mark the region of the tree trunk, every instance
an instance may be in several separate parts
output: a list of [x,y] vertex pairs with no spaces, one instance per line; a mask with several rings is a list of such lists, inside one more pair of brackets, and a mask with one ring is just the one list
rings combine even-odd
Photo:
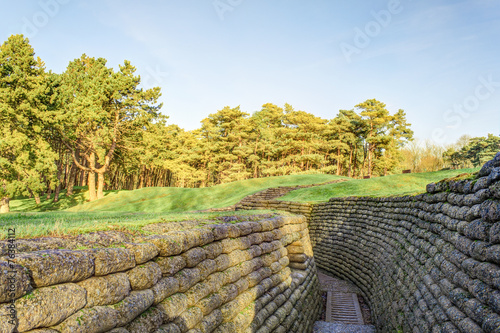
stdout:
[[338,146],[337,153],[337,166],[336,175],[339,176],[340,174],[340,149]]
[[366,142],[363,146],[363,161],[360,168],[360,176],[363,178],[365,174],[365,170],[368,153],[367,144]]
[[[95,172],[93,171],[88,171],[88,181],[89,197],[90,201],[93,201],[97,199],[96,188],[96,181]],[[90,155],[90,168],[95,167],[96,161],[95,153],[93,151]]]
[[[304,162],[302,158],[301,159],[300,167],[301,171],[304,171]],[[301,158],[304,154],[304,149],[302,146],[301,151]]]
[[[78,167],[74,161],[73,162],[69,170],[68,180],[67,187],[67,195],[73,195],[74,193],[74,186],[77,181],[78,175],[79,177]],[[80,156],[78,148],[75,152],[75,155],[76,159],[80,159]],[[82,180],[85,174],[81,174],[80,180]],[[86,160],[82,161],[83,166],[85,162],[85,161]]]
[[93,201],[97,199],[96,186],[95,172],[88,172],[88,181],[89,197],[89,201]]
[[352,148],[350,151],[349,164],[348,177],[352,177],[352,161],[353,153]]
[[76,185],[80,183],[80,179],[81,173],[77,171],[79,170],[77,169],[75,170],[74,181],[74,185]]
[[58,202],[59,198],[59,194],[61,189],[62,181],[61,183],[61,178],[63,170],[63,167],[62,162],[58,167],[57,175],[58,183],[54,190],[54,197],[53,202]]
[[103,192],[104,186],[104,173],[98,173],[98,180],[97,195],[97,199],[102,199],[104,196]]
[[74,186],[76,179],[77,172],[76,171],[76,167],[75,163],[72,163],[71,168],[70,166],[69,177],[67,187],[67,196],[70,196],[74,194]]
[[147,167],[146,170],[145,179],[146,187],[152,187],[153,180],[154,174],[154,169],[152,166],[150,171]]
[[[160,172],[160,177],[158,187],[165,187],[166,181],[165,182],[166,178],[166,173],[167,173],[165,169],[162,169],[161,174]],[[202,184],[204,181],[205,180],[202,180]]]
[[82,187],[87,186],[88,174],[89,173],[85,170],[82,170],[81,175],[81,182],[80,186]]
[[141,168],[139,179],[138,189],[140,189],[144,187],[144,179],[146,170],[145,165],[142,165]]
[[114,187],[115,190],[117,188],[117,186],[115,186],[116,179],[119,177],[117,177],[118,173],[118,169],[114,174],[113,172],[113,176],[111,180],[110,181],[109,187],[110,185],[110,187]]
[[359,167],[358,158],[358,147],[357,143],[354,147],[354,151],[353,156],[354,160],[353,165],[353,172],[352,174],[353,178],[356,177],[356,173]]
[[34,195],[35,201],[37,205],[41,204],[41,200],[39,194],[34,192]]
[[46,199],[49,200],[50,200],[52,191],[50,187],[49,186],[46,192]]
[[[375,147],[372,147],[372,143],[368,142],[368,175],[371,179],[372,171],[372,149]],[[372,138],[373,128],[373,123],[374,122],[370,121],[370,125],[369,138]]]
[[[88,172],[85,170],[83,170],[80,176],[81,180],[81,184],[80,185],[81,187],[89,185],[87,184],[88,176]],[[85,159],[83,159],[82,164],[83,166],[87,166],[88,164],[87,160]]]
[[368,171],[368,175],[371,179],[372,162],[371,145],[370,143],[368,146],[368,168],[367,173]]
[[54,196],[53,202],[57,202],[59,199],[59,194],[61,189],[61,185],[62,183],[61,178],[63,171],[63,166],[62,162],[58,165],[57,176],[58,183],[54,190],[55,195]]
[[4,213],[8,213],[10,212],[10,208],[9,201],[10,201],[9,197],[3,197],[0,201],[0,214]]
[[[172,187],[172,178],[173,176],[171,171],[169,169],[167,172],[165,184],[166,187]],[[207,187],[208,185],[208,180],[207,178],[206,185]]]
[[55,188],[55,192],[53,202],[58,202],[59,198],[59,196],[62,184],[61,179],[62,174],[63,170],[63,165],[61,164],[58,168],[57,179],[58,177],[58,183],[56,187]]
[[62,188],[67,188],[69,174],[70,168],[68,159],[66,157],[66,163],[63,163],[64,175],[62,184],[64,184],[64,187]]
[[55,193],[54,197],[53,202],[58,202],[59,198],[59,196],[61,188],[61,183],[59,183],[55,189]]

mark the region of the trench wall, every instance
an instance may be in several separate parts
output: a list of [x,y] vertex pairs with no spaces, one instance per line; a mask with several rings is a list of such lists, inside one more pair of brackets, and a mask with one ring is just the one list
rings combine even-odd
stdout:
[[487,163],[479,173],[479,178],[447,181],[427,185],[427,194],[389,198],[332,198],[328,202],[314,205],[311,214],[309,225],[316,263],[321,268],[335,275],[353,282],[360,288],[370,305],[375,324],[379,332],[500,332],[500,152],[494,160]]
[[317,266],[336,276],[351,281],[359,287],[370,306],[377,332],[464,332],[500,332],[500,152],[494,159],[485,164],[475,179],[450,180],[428,185],[426,195],[380,198],[361,197],[333,198],[325,203],[315,204],[288,202],[276,200],[258,200],[245,202],[239,209],[279,209],[303,215],[308,219],[311,240]]
[[[0,245],[0,252],[3,256],[0,260],[0,332],[36,332],[40,333],[73,332],[157,333],[174,332],[204,333],[209,332],[298,332],[310,332],[320,310],[319,286],[305,217],[279,217],[257,221],[193,226],[186,230],[170,231],[136,239],[118,232],[104,238],[63,241],[52,237],[31,242],[18,240],[15,258],[9,258],[9,243],[4,241]],[[94,245],[91,249],[77,249],[82,245]],[[63,244],[74,249],[58,249]]]

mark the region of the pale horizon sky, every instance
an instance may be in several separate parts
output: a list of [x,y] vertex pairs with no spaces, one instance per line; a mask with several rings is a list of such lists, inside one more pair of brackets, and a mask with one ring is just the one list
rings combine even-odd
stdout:
[[252,114],[267,102],[282,106],[286,103],[325,119],[331,119],[342,109],[352,109],[358,103],[374,98],[386,103],[389,111],[405,110],[417,138],[421,140],[429,139],[441,144],[454,143],[461,135],[485,136],[489,133],[500,135],[500,3],[494,0],[422,1],[400,0],[381,1],[281,0],[157,0],[144,2],[111,0],[95,1],[64,0],[12,1],[1,0],[3,9],[0,24],[0,38],[2,43],[12,34],[21,33],[28,37],[37,54],[51,71],[62,74],[69,62],[85,53],[90,56],[107,58],[109,66],[116,68],[126,59],[131,61],[141,76],[145,87],[159,86],[162,90],[163,114],[169,116],[168,122],[189,130],[198,128],[202,119],[227,105]]

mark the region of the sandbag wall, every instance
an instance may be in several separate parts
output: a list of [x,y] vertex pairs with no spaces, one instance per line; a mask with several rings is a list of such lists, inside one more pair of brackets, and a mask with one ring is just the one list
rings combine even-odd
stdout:
[[299,333],[310,332],[320,310],[319,286],[306,223],[304,217],[277,217],[259,221],[206,225],[190,229],[143,237],[132,242],[122,242],[111,247],[76,250],[53,249],[19,253],[9,263],[7,255],[0,259],[0,332],[37,332],[41,333],[72,332],[155,333],[176,332],[202,333],[211,332],[295,332]]
[[484,166],[476,179],[451,180],[428,185],[426,195],[385,198],[333,198],[326,203],[314,205],[309,225],[316,263],[321,268],[335,275],[353,282],[361,289],[370,306],[378,332],[500,332],[500,153]]

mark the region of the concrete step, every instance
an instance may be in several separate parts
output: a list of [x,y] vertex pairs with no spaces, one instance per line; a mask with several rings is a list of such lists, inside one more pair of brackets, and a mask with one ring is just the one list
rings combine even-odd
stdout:
[[352,325],[348,324],[336,323],[321,321],[317,321],[314,326],[313,333],[376,333],[375,327],[371,325]]

